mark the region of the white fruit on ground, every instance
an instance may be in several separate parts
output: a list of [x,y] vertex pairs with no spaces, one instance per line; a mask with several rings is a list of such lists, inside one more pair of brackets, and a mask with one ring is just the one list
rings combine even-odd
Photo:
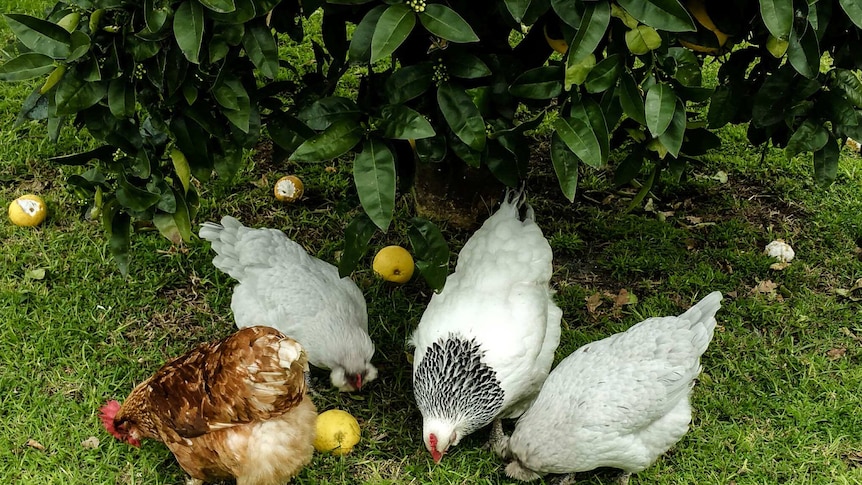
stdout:
[[775,258],[780,262],[784,263],[788,263],[793,260],[795,256],[795,252],[791,246],[781,239],[776,240],[771,242],[765,247],[765,251],[768,256]]

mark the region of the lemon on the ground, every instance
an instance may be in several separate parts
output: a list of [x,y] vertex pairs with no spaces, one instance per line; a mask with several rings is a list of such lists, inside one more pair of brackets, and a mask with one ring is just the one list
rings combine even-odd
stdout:
[[28,194],[15,199],[9,206],[8,212],[11,222],[18,226],[25,226],[29,227],[36,226],[43,222],[47,215],[47,207],[45,203],[39,196]]
[[277,200],[285,202],[293,202],[299,199],[302,195],[304,190],[304,186],[301,180],[297,176],[289,175],[279,179],[274,186],[274,195]]
[[319,452],[330,452],[336,455],[343,455],[349,453],[360,440],[360,428],[358,422],[352,415],[345,411],[337,409],[331,409],[320,414],[317,419],[316,430],[316,436],[313,446]]
[[392,245],[383,248],[375,255],[372,266],[375,273],[387,281],[398,283],[404,283],[410,280],[414,271],[414,262],[412,256],[407,250],[400,246]]

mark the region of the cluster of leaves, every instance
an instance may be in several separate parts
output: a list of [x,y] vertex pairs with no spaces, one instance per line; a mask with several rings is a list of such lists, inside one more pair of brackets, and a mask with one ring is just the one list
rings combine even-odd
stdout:
[[[615,184],[625,184],[642,175],[641,191],[631,204],[639,204],[663,172],[678,178],[686,164],[720,143],[710,131],[727,123],[749,123],[749,140],[786,147],[788,156],[813,151],[816,177],[825,183],[835,179],[839,145],[845,137],[862,138],[862,57],[852,55],[862,49],[862,0],[537,0],[503,0],[492,2],[406,0],[259,0],[146,0],[142,5],[126,0],[63,0],[45,20],[13,14],[6,17],[27,52],[0,67],[0,79],[17,80],[50,74],[45,85],[26,101],[23,118],[47,118],[54,137],[63,117],[72,115],[107,147],[62,161],[100,160],[98,167],[69,182],[98,197],[114,235],[119,255],[128,240],[128,216],[153,219],[165,235],[187,239],[195,200],[190,177],[205,181],[213,171],[228,175],[237,169],[243,149],[253,145],[265,125],[281,156],[302,164],[354,154],[354,182],[365,213],[348,226],[342,272],[350,272],[376,229],[386,231],[392,222],[397,191],[409,188],[417,163],[482,166],[510,187],[526,176],[530,143],[527,135],[554,111],[551,157],[564,196],[574,200],[580,166],[605,167],[613,148],[626,147],[628,155],[615,166]],[[322,44],[313,43],[317,72],[259,86],[278,75],[277,43],[283,33],[296,42],[303,38],[303,19],[320,8]],[[424,265],[426,278],[436,287],[445,273],[448,255],[435,226],[416,219],[410,232]],[[336,84],[350,68],[360,72],[360,87],[351,98],[333,96]],[[702,85],[703,55],[716,56],[722,62],[717,89]],[[709,103],[706,120],[699,112]]]
[[[7,14],[5,19],[21,43],[21,54],[0,66],[0,80],[17,81],[48,75],[46,81],[26,99],[18,121],[47,120],[50,138],[56,139],[69,118],[76,128],[84,127],[104,145],[89,152],[55,158],[59,164],[92,164],[89,170],[68,180],[70,187],[83,198],[92,201],[91,216],[101,217],[109,237],[109,245],[123,272],[127,272],[131,219],[151,220],[163,234],[174,242],[189,241],[199,198],[193,180],[208,181],[214,172],[229,178],[242,166],[243,150],[252,147],[260,137],[262,123],[258,99],[262,96],[255,75],[274,80],[279,68],[276,40],[264,17],[278,2],[266,0],[185,0],[177,3],[164,0],[77,0],[57,2],[44,20],[27,15]],[[297,11],[285,13],[292,20]]]

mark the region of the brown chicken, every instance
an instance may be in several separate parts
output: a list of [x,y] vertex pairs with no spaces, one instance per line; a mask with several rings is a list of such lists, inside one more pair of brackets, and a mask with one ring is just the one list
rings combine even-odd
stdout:
[[219,341],[202,345],[164,365],[151,377],[136,387],[121,406],[117,401],[108,402],[101,410],[101,419],[106,429],[116,438],[138,447],[141,439],[153,439],[165,443],[195,484],[226,479],[235,478],[238,485],[281,485],[298,473],[312,458],[317,410],[306,394],[305,372],[309,369],[305,352],[296,341],[270,327],[246,327]]

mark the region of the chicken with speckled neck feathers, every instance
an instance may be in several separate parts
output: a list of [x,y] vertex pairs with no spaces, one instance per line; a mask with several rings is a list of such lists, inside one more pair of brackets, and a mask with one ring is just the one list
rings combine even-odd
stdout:
[[583,346],[564,359],[547,378],[537,399],[518,421],[510,438],[501,437],[500,446],[494,450],[512,460],[505,469],[508,476],[525,481],[535,480],[548,473],[569,474],[562,483],[572,483],[573,473],[608,467],[621,469],[620,484],[627,484],[630,475],[647,468],[687,433],[691,419],[690,393],[701,370],[700,358],[712,340],[722,297],[720,292],[712,292],[682,315],[648,318],[625,331]]
[[369,335],[366,303],[362,292],[349,277],[341,278],[336,267],[310,255],[298,244],[276,229],[246,227],[233,217],[224,216],[219,224],[205,222],[200,229],[200,237],[211,242],[216,255],[212,261],[215,266],[239,281],[233,292],[231,307],[238,328],[262,324],[274,328],[298,341],[307,352],[309,364],[329,371],[332,385],[342,391],[355,391],[376,378],[378,369],[370,362],[375,350]]
[[413,364],[414,395],[423,419],[423,437],[425,446],[436,463],[467,435],[490,423],[521,415],[535,397],[549,372],[560,337],[561,310],[554,304],[549,283],[552,273],[552,250],[535,221],[534,211],[525,201],[522,192],[509,191],[500,207],[466,243],[458,256],[455,272],[448,276],[443,290],[432,297],[410,342],[415,347]]

